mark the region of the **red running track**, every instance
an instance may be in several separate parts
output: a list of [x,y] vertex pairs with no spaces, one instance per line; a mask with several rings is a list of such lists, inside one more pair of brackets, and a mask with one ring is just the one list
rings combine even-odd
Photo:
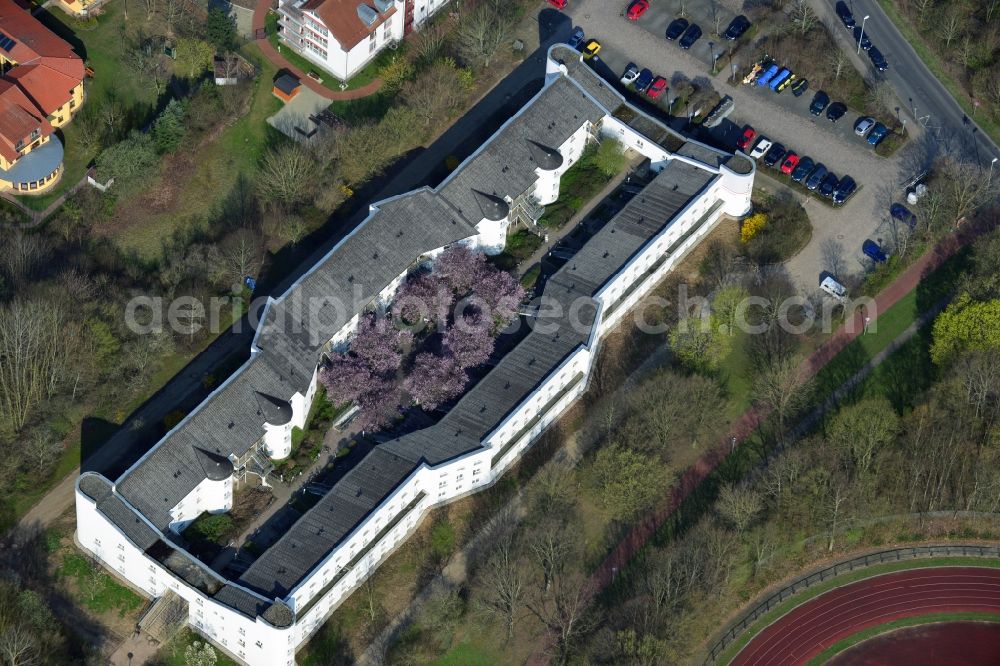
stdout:
[[730,664],[734,666],[787,666],[803,664],[837,642],[862,630],[897,619],[941,612],[988,612],[1000,614],[1000,569],[968,567],[947,567],[911,570],[878,576],[853,583],[830,591],[797,607],[767,627],[749,642]]

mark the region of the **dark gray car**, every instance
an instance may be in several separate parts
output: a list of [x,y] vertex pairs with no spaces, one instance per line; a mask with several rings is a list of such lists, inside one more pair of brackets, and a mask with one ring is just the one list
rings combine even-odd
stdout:
[[805,182],[806,187],[810,190],[815,190],[826,176],[828,171],[824,165],[821,163],[816,165],[816,166]]

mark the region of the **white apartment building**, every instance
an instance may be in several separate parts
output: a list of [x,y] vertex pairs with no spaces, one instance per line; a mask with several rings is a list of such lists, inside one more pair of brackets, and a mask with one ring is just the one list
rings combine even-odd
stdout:
[[278,8],[279,16],[279,35],[283,43],[343,81],[347,81],[385,48],[399,43],[405,36],[417,29],[449,0],[369,0],[365,2],[357,0],[280,0]]
[[[739,217],[748,213],[755,171],[752,160],[691,142],[634,108],[583,64],[578,53],[558,44],[550,50],[545,87],[437,188],[424,188],[373,204],[369,216],[281,297],[270,301],[256,335],[249,360],[116,481],[91,472],[81,475],[76,490],[78,544],[119,576],[153,599],[171,591],[187,603],[189,625],[240,662],[256,666],[293,665],[297,650],[433,508],[491,485],[586,390],[601,339],[724,215]],[[318,367],[326,350],[349,339],[362,311],[389,300],[408,272],[452,243],[466,243],[493,254],[503,248],[508,227],[516,220],[537,219],[542,205],[556,200],[560,176],[577,160],[588,143],[612,136],[647,157],[656,176],[545,283],[537,325],[435,424],[378,445],[243,572],[226,578],[195,558],[183,548],[183,529],[202,512],[225,512],[231,508],[234,486],[249,475],[266,476],[272,460],[289,455],[292,426],[303,426],[316,388]]]

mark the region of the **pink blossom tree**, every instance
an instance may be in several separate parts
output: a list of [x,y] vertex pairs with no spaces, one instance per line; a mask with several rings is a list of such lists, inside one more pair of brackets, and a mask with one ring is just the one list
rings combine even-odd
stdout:
[[458,366],[453,355],[440,356],[429,352],[425,352],[417,355],[411,372],[404,382],[404,387],[417,403],[427,411],[432,411],[460,394],[464,389],[468,379],[464,370]]
[[402,359],[402,345],[407,342],[405,334],[395,328],[389,319],[369,313],[361,317],[356,334],[350,345],[350,353],[358,358],[369,366],[374,374],[382,375],[395,372],[400,366]]
[[319,380],[325,386],[327,398],[333,405],[337,406],[356,401],[361,394],[374,378],[370,366],[359,358],[348,354],[336,353],[331,356],[330,362],[320,371]]
[[476,252],[463,245],[454,245],[441,253],[434,262],[434,273],[442,278],[457,295],[464,295],[472,291],[478,281],[485,266],[485,255],[480,252]]
[[525,295],[525,290],[518,280],[509,273],[491,266],[486,266],[481,272],[475,287],[475,294],[482,302],[483,306],[491,316],[493,322],[492,333],[495,334],[507,327],[517,316],[519,306]]
[[441,328],[445,327],[454,299],[454,293],[450,285],[437,275],[425,272],[421,272],[409,278],[399,290],[393,300],[392,313],[406,325],[414,325],[424,321]]
[[495,343],[491,328],[491,322],[484,317],[480,312],[474,311],[457,318],[454,325],[446,330],[442,338],[442,346],[446,355],[450,355],[454,359],[457,366],[463,369],[479,366],[488,360],[493,351]]
[[377,431],[389,426],[400,413],[401,393],[398,383],[377,377],[371,380],[357,398],[356,403],[359,409],[356,424],[365,431]]

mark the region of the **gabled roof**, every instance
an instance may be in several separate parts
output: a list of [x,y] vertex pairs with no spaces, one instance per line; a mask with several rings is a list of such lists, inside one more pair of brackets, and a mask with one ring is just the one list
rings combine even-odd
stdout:
[[19,64],[26,64],[43,57],[80,61],[80,70],[81,80],[83,72],[82,62],[69,45],[35,18],[25,9],[12,0],[0,0],[0,31],[13,41],[13,45],[5,49],[0,45],[5,56],[10,58]]
[[16,82],[37,107],[41,109],[46,115],[50,115],[63,106],[72,98],[72,91],[80,82],[83,78],[75,78],[49,65],[45,58],[41,61],[35,64],[19,65],[8,72],[7,77]]
[[[345,51],[349,51],[374,32],[396,12],[395,6],[390,6],[384,11],[380,12],[374,2],[364,2],[360,0],[308,0],[300,9],[316,14]],[[373,13],[376,18],[369,24],[361,15],[371,16]]]
[[53,128],[46,118],[19,88],[14,84],[5,80],[0,80],[0,153],[11,163],[20,157],[16,147],[17,142],[25,139],[36,129],[41,129],[41,136],[46,136],[52,134]]

